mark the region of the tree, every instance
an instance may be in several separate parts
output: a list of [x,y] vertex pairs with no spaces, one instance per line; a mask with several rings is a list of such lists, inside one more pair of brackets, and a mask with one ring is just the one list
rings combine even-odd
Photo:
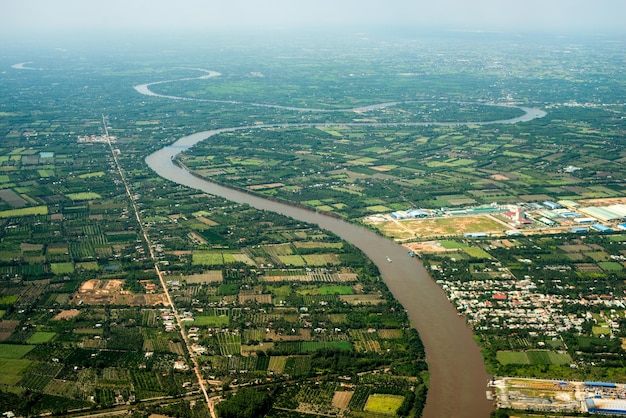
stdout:
[[264,416],[270,410],[272,405],[270,396],[266,393],[258,392],[251,388],[244,388],[239,390],[236,394],[217,405],[218,416],[221,418],[252,418]]

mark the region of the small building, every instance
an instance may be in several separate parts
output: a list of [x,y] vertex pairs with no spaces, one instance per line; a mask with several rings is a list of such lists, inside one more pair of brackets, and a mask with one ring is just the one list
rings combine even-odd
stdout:
[[597,220],[594,218],[575,218],[574,221],[578,224],[592,224],[597,223]]
[[556,222],[552,220],[545,217],[541,217],[543,218],[539,218],[538,221],[544,224],[549,226],[553,226],[556,225]]
[[420,209],[412,209],[406,212],[409,217],[412,218],[421,218],[428,217],[429,215],[429,213],[424,210]]
[[572,231],[574,233],[586,233],[588,232],[588,228],[584,227],[576,227],[578,228],[573,228]]
[[563,207],[559,204],[551,201],[546,201],[542,204],[552,210],[558,209]]
[[397,211],[391,213],[391,217],[395,219],[405,219],[408,217],[408,213],[405,211]]
[[613,232],[613,229],[604,225],[597,223],[599,224],[595,224],[590,227],[597,231],[602,233],[606,233]]
[[463,235],[467,238],[483,238],[488,237],[488,234],[484,232],[476,232],[474,233],[467,233]]

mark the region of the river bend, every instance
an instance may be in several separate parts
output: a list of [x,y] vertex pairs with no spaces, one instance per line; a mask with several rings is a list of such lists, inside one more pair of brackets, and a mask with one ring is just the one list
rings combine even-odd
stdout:
[[[175,156],[196,144],[220,133],[241,130],[296,126],[320,126],[324,123],[284,124],[245,126],[204,131],[181,138],[173,144],[155,152],[146,158],[147,165],[160,176],[176,183],[257,208],[282,214],[298,220],[318,225],[324,229],[330,231],[359,248],[378,266],[383,279],[394,296],[405,308],[424,345],[430,374],[430,384],[423,418],[488,418],[493,408],[492,402],[486,400],[485,391],[489,378],[479,348],[473,339],[472,331],[439,286],[435,283],[419,260],[408,256],[405,248],[363,227],[317,212],[266,199],[259,196],[228,188],[194,176],[172,162]],[[486,122],[394,123],[333,123],[326,126],[365,126],[476,125],[520,123],[545,116],[545,112],[537,109],[518,107],[525,112],[521,117],[504,120]],[[213,101],[161,95],[152,92],[149,86],[178,80],[169,80],[135,86],[139,93],[166,99],[217,102]],[[234,104],[250,105],[309,112],[316,109],[303,109],[272,105],[228,102]],[[396,102],[369,106],[358,110],[394,106]],[[202,78],[216,77],[219,73],[202,70],[206,73]],[[392,263],[387,262],[386,257],[393,259]],[[344,112],[356,111],[347,108]]]

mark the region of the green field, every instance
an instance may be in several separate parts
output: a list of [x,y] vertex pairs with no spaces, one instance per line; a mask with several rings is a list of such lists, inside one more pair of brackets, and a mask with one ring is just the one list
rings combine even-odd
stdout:
[[353,350],[352,344],[348,341],[330,341],[326,342],[306,341],[301,342],[301,353],[311,353],[323,349],[335,349],[349,351]]
[[350,295],[354,293],[353,289],[349,286],[336,285],[334,286],[321,286],[319,289],[319,294],[324,295],[334,294],[343,295]]
[[19,296],[17,295],[6,295],[8,296],[4,296],[0,297],[0,306],[7,305],[13,305],[19,298]]
[[40,344],[48,342],[53,339],[56,334],[55,332],[46,332],[40,331],[42,332],[35,332],[26,342],[29,344]]
[[293,266],[305,266],[306,264],[305,260],[299,255],[286,255],[282,256],[277,256],[284,265]]
[[50,267],[51,267],[52,272],[57,275],[68,274],[69,274],[74,272],[74,264],[71,262],[65,262],[63,263],[51,263]]
[[599,267],[606,271],[619,271],[623,270],[623,265],[617,262],[612,262],[608,261],[606,262],[599,262],[597,263]]
[[439,241],[439,243],[443,248],[448,249],[465,249],[469,248],[467,244],[458,242],[453,240],[441,240],[443,241]]
[[48,215],[48,210],[47,206],[37,206],[35,207],[31,207],[25,208],[0,211],[0,218],[21,217],[25,216],[40,215]]
[[76,268],[85,270],[94,271],[100,270],[100,267],[97,261],[92,261],[90,262],[82,262],[76,263]]
[[395,413],[402,404],[404,400],[404,397],[399,395],[381,394],[371,394],[368,398],[364,408],[364,411],[382,414],[395,415]]
[[497,351],[497,360],[502,364],[522,364],[545,365],[565,365],[571,363],[572,360],[569,354],[561,354],[546,350],[530,350],[523,352],[505,350],[505,351]]
[[229,316],[223,315],[218,316],[212,315],[203,315],[201,316],[195,316],[194,321],[190,322],[184,322],[185,325],[190,327],[191,326],[228,326],[230,322]]
[[82,174],[78,176],[81,179],[87,179],[91,178],[100,177],[104,176],[106,174],[102,171],[100,171],[98,172],[88,173]]
[[22,376],[26,370],[30,367],[33,362],[29,360],[14,359],[6,358],[0,358],[0,385],[8,385],[12,386],[21,380]]
[[94,192],[81,192],[79,193],[71,193],[66,195],[67,197],[73,201],[77,201],[92,200],[100,199],[103,197],[99,194]]
[[21,359],[25,355],[36,347],[35,345],[27,345],[5,344],[0,344],[0,358],[5,359]]
[[194,265],[220,265],[224,264],[224,260],[222,254],[223,253],[205,252],[194,252],[192,255],[192,261]]
[[493,257],[488,253],[482,249],[478,247],[465,247],[467,248],[463,248],[463,251],[467,253],[469,255],[474,258],[485,259],[492,259]]

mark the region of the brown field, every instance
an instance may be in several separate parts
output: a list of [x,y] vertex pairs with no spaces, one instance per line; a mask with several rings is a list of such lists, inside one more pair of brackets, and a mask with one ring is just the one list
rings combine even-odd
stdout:
[[378,334],[381,339],[397,339],[402,338],[403,332],[401,329],[378,329]]
[[626,197],[616,197],[614,198],[603,198],[591,199],[578,201],[576,202],[584,206],[606,206],[618,204],[626,204]]
[[271,294],[255,294],[245,295],[241,294],[237,297],[239,298],[239,302],[240,304],[244,304],[248,302],[253,302],[263,304],[271,304],[272,302],[272,298]]
[[311,341],[311,334],[310,330],[306,329],[299,329],[297,334],[291,335],[286,335],[282,333],[277,333],[273,330],[265,334],[265,340],[280,341]]
[[196,242],[202,245],[204,245],[208,244],[208,241],[195,232],[194,233],[193,231],[188,233],[188,237],[194,242]]
[[80,314],[80,310],[76,309],[70,309],[68,310],[63,310],[56,315],[53,319],[54,320],[58,320],[71,319],[79,315]]
[[22,252],[31,251],[42,251],[43,249],[43,245],[41,244],[21,243],[20,245],[20,249]]
[[447,249],[442,246],[438,241],[425,241],[421,242],[413,242],[405,243],[404,246],[408,249],[415,253],[432,253],[458,251],[458,249]]
[[332,406],[343,410],[346,409],[354,393],[353,391],[335,391],[332,401]]
[[81,303],[92,305],[105,305],[109,304],[139,306],[150,305],[152,306],[161,304],[165,306],[167,302],[163,294],[135,294],[123,289],[124,280],[114,279],[116,280],[103,280],[94,279],[84,282],[74,296],[75,303]]
[[357,294],[355,295],[341,295],[339,296],[341,300],[346,302],[352,305],[367,304],[380,304],[385,302],[380,295],[372,294]]
[[275,188],[283,187],[286,186],[282,183],[270,183],[266,184],[262,184],[249,186],[246,187],[250,190],[259,190]]
[[575,266],[576,270],[583,272],[599,272],[603,271],[595,264],[589,263],[576,263]]
[[577,252],[590,251],[593,249],[592,248],[586,245],[582,244],[578,245],[562,245],[558,247],[565,252]]
[[4,341],[4,340],[8,339],[18,326],[19,326],[20,322],[19,320],[4,320],[0,321],[0,341]]
[[189,284],[197,284],[208,283],[223,282],[223,275],[221,270],[210,270],[203,273],[186,276],[180,276],[184,281]]
[[507,227],[500,222],[488,216],[460,216],[458,217],[432,218],[397,221],[399,220],[376,222],[371,224],[381,231],[385,236],[400,240],[415,238],[425,238],[447,236],[456,236],[468,233],[473,233],[480,232],[501,234]]
[[204,224],[208,225],[209,226],[216,226],[220,225],[218,223],[203,216],[198,216],[196,219]]

